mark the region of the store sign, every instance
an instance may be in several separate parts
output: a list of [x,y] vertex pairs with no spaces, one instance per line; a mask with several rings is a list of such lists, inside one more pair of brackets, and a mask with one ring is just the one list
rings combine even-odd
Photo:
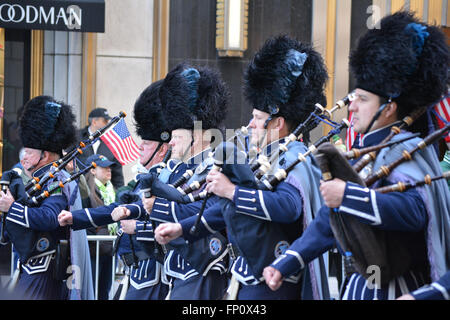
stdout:
[[0,3],[0,27],[4,28],[27,29],[57,30],[64,31],[95,32],[104,32],[105,18],[105,5],[104,0],[28,0],[24,1],[18,0],[2,0]]

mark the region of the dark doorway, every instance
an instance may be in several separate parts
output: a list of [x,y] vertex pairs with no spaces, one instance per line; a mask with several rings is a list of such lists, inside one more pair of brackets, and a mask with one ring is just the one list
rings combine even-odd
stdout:
[[[4,108],[3,131],[3,144],[2,171],[10,170],[13,166],[19,162],[19,153],[22,146],[17,130],[18,126],[18,121],[24,103],[29,100],[30,96],[31,44],[31,31],[27,30],[5,29],[5,46],[4,51],[5,55],[4,66]],[[0,246],[0,275],[10,275],[11,253],[11,244]]]
[[24,103],[29,100],[30,94],[30,75],[31,53],[31,32],[27,30],[6,29],[5,36],[5,76],[4,99],[3,151],[2,168],[3,171],[11,169],[19,160],[19,151],[22,146],[17,131],[17,123]]

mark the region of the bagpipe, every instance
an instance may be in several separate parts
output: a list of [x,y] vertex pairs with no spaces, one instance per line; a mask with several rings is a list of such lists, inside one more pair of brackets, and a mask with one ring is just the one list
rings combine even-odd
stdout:
[[[426,111],[428,107],[424,107],[418,109],[402,119],[400,126],[392,126],[390,134],[380,143],[383,144],[388,143],[392,138],[398,134],[404,129],[412,125],[412,123],[422,116]],[[377,155],[381,148],[373,151],[365,154],[364,156],[353,165],[353,167],[356,172],[360,172],[363,168],[375,159]],[[355,154],[354,158],[358,158],[357,154]]]
[[[151,196],[151,183],[149,186],[148,179],[140,179],[141,183],[141,190],[145,198],[150,198]],[[166,153],[157,171],[156,175],[152,177],[157,178],[161,172],[167,165],[168,161],[170,160],[172,151],[170,147],[169,149]],[[144,223],[144,230],[146,229],[146,225],[148,222],[148,216],[147,214]]]
[[[255,172],[261,166],[251,166],[248,162],[248,155],[238,151],[236,146],[231,143],[225,143],[216,148],[210,155],[214,160],[213,168],[219,170],[229,178],[232,183],[256,189],[271,190],[277,185],[273,180],[273,185],[269,188],[264,184],[260,183],[255,177]],[[147,190],[148,194],[163,198],[180,203],[186,203],[203,200],[199,213],[193,226],[190,231],[194,235],[198,234],[199,226],[209,195],[205,190],[193,196],[192,191],[199,189],[206,181],[206,177],[187,185],[180,187],[194,174],[186,172],[184,176],[171,185],[165,184],[158,180],[156,174],[149,174],[141,179],[143,189]],[[310,116],[293,131],[281,151],[276,150],[276,157],[287,151],[287,145],[302,138],[307,133],[318,125],[321,120],[334,125],[334,129],[312,146],[310,151],[301,158],[303,160],[312,153],[315,148],[328,140],[343,129],[349,126],[348,120],[344,120],[339,124],[335,123],[330,119],[333,112],[345,106],[351,101],[352,95],[348,95],[337,103],[333,109],[326,110],[318,104]],[[240,232],[242,228],[250,223],[254,226],[252,230],[261,235],[274,230],[277,235],[269,240],[277,243],[285,241],[285,227],[279,225],[275,227],[273,222],[262,221],[240,214],[233,214],[235,209],[232,201],[225,199],[219,199],[217,205],[220,207],[231,233]],[[246,253],[247,260],[257,274],[262,273],[262,268],[274,259],[263,256],[259,253],[255,256]],[[249,251],[244,242],[250,245],[252,241],[244,241],[237,244],[245,252]],[[290,234],[298,235],[297,224]],[[287,174],[300,162],[295,162],[288,170]],[[279,175],[278,183],[283,180]]]
[[[74,152],[70,153],[70,156],[61,158],[57,161],[53,162],[51,167],[54,171],[53,172],[49,171],[43,173],[37,177],[33,177],[25,186],[25,192],[27,193],[28,197],[32,197],[35,193],[41,190],[50,179],[54,179],[56,174],[65,168],[78,154],[82,154],[83,152],[81,148],[77,148]],[[86,147],[86,146],[82,141],[79,146]]]
[[[371,265],[376,265],[380,266],[382,277],[382,283],[384,284],[397,275],[402,275],[407,268],[405,262],[410,258],[400,244],[393,241],[387,242],[390,238],[390,234],[364,224],[352,216],[345,216],[332,213],[330,221],[333,231],[344,250],[346,265],[356,266],[357,271],[367,278],[370,276],[367,267]],[[348,162],[347,158],[359,157],[363,154],[374,152],[419,136],[415,133],[408,137],[389,142],[392,137],[408,126],[425,111],[420,110],[405,118],[398,129],[394,128],[389,139],[384,139],[382,143],[375,148],[355,150],[351,153],[344,154],[327,141],[332,135],[324,136],[311,146],[305,154],[300,154],[299,159],[284,169],[280,169],[271,177],[261,179],[263,183],[259,183],[257,188],[273,190],[277,184],[284,180],[296,164],[305,161],[306,156],[313,153],[322,170],[325,181],[334,177],[339,177],[346,181],[352,181],[365,187],[365,182]],[[251,228],[240,227],[245,224],[245,219],[252,219],[241,214],[234,214],[234,210],[227,210],[225,206],[224,217],[228,220],[229,232],[235,234],[239,232],[245,236],[235,244],[247,259],[255,275],[260,273],[269,261],[263,261],[264,257],[259,254],[253,254],[254,250],[247,243],[252,243],[249,239],[245,238],[250,229],[252,233],[261,235],[261,241],[268,242],[269,234],[274,237],[272,241],[283,241],[282,236],[277,237],[277,228],[281,231],[281,227],[273,223],[269,227],[267,222],[253,219]],[[447,127],[426,138],[417,148],[423,148],[434,141],[448,129]],[[447,179],[449,174],[432,178],[426,177],[423,183],[419,182],[408,184],[405,189],[419,186],[440,179]],[[323,167],[323,158],[334,165],[329,175],[330,170]],[[391,190],[392,191],[404,188],[401,183],[379,191]],[[321,154],[330,148],[333,152],[325,157]],[[368,249],[360,243],[376,244]],[[392,243],[391,250],[387,250],[386,243]],[[348,123],[343,122],[340,129],[347,127]],[[350,172],[346,175],[340,174],[341,170]],[[355,228],[357,235],[352,234]]]
[[[206,195],[206,192],[201,192],[196,195],[192,193],[200,188],[206,183],[206,176],[203,177],[189,184],[185,183],[194,175],[194,171],[188,169],[183,173],[181,177],[171,184],[166,184],[157,179],[157,174],[153,173],[144,174],[140,175],[140,181],[145,197],[155,196],[179,203],[184,204],[195,202],[204,199]],[[219,169],[228,153],[232,153],[228,147],[228,151],[224,151],[223,146],[228,145],[232,142],[235,146],[238,141],[246,140],[248,133],[248,126],[243,126],[235,132],[233,136],[225,141],[220,143],[208,154],[208,158],[203,161],[206,163],[211,162],[213,163],[212,168]],[[240,152],[236,150],[232,152]]]
[[[349,122],[345,119],[339,124],[332,122],[331,119],[333,112],[344,107],[350,103],[353,98],[353,94],[349,94],[337,102],[333,108],[329,110],[323,108],[320,104],[316,104],[314,110],[305,121],[298,125],[288,137],[286,141],[279,149],[275,151],[271,159],[274,160],[287,151],[290,143],[300,139],[311,130],[315,128],[321,121],[334,125],[334,129],[311,146],[306,154],[298,154],[299,160],[289,165],[287,169],[279,169],[275,175],[268,180],[265,175],[260,175],[271,169],[271,164],[267,164],[267,160],[259,161],[253,166],[248,165],[248,157],[246,154],[246,161],[236,154],[240,151],[231,143],[225,143],[214,151],[210,153],[210,157],[214,157],[214,164],[212,169],[221,170],[225,165],[229,168],[234,164],[247,164],[243,167],[237,165],[238,171],[228,170],[231,174],[226,175],[239,182],[239,175],[245,177],[247,183],[250,172],[252,173],[255,183],[258,189],[264,189],[273,190],[277,184],[286,178],[289,172],[295,168],[300,162],[305,161],[307,156],[311,154],[319,145],[329,140],[333,135],[337,134],[343,129],[349,127]],[[206,182],[206,176],[201,179],[183,187],[179,181],[186,179],[184,175],[171,186],[160,182],[155,175],[150,175],[141,180],[147,191],[151,189],[151,194],[172,201],[179,203],[190,203],[198,201],[203,201],[196,222],[189,232],[195,236],[206,206],[206,202],[210,196],[206,190],[194,195],[192,192],[201,188]],[[243,127],[240,132],[247,132],[247,128]],[[262,184],[257,181],[262,177],[267,179],[261,179]],[[217,149],[221,151],[217,154]],[[185,175],[191,177],[192,174]]]
[[[183,241],[173,241],[168,245],[160,245],[155,242],[154,255],[160,263],[164,263],[164,258],[169,248],[174,250],[190,263],[189,264],[197,271],[201,273],[205,271],[211,263],[215,263],[226,255],[226,239],[221,233],[216,233],[211,236],[200,240],[193,246],[187,244]],[[155,196],[179,203],[191,203],[189,196],[181,193],[172,185],[161,182],[158,178],[158,174],[150,173],[140,176],[140,180],[144,197],[148,198]],[[214,159],[211,169],[220,170],[226,161],[225,158],[233,156],[235,151],[235,144],[230,142],[221,142],[208,156],[208,164],[210,159]],[[204,211],[209,195],[204,198],[200,211]],[[145,220],[150,219],[152,223],[153,230],[155,230],[155,222],[148,213]],[[213,243],[215,250],[209,248]]]
[[[214,164],[211,170],[223,171],[222,170],[225,163],[230,163],[230,159],[233,159],[232,164],[236,160],[238,155],[235,148],[235,144],[230,144],[224,143],[226,144],[221,145],[220,152],[215,152],[214,157]],[[203,198],[203,201],[198,215],[194,225],[191,228],[189,232],[194,236],[198,235],[198,227],[206,207],[206,203],[212,194],[206,191],[197,195],[199,200]],[[194,196],[193,202],[197,201]],[[206,176],[204,179],[206,183]]]
[[[337,208],[330,208],[329,220],[331,228],[336,239],[344,252],[344,263],[350,273],[356,271],[367,279],[371,276],[369,266],[376,266],[380,267],[381,285],[387,285],[390,280],[402,275],[409,270],[412,259],[402,243],[396,239],[393,232],[376,228],[362,222],[352,215],[340,213]],[[406,161],[412,161],[414,153],[428,146],[444,135],[450,128],[450,124],[447,125],[424,138],[410,151],[404,150],[401,156],[384,166],[364,179],[348,161],[349,158],[359,157],[361,151],[375,154],[371,161],[375,159],[380,150],[401,142],[417,137],[417,134],[412,134],[408,137],[389,142],[393,137],[400,132],[399,128],[394,128],[388,136],[378,145],[365,150],[351,151],[344,154],[328,142],[319,147],[315,153],[315,157],[322,172],[323,180],[327,181],[336,178],[366,187],[373,185],[378,180],[388,176],[395,168]],[[401,182],[388,186],[379,187],[373,190],[381,193],[400,192],[430,184],[434,181],[442,179],[449,179],[450,173],[449,172],[433,177],[428,175],[421,181],[406,183]],[[411,125],[413,119],[417,119],[419,114],[424,113],[422,109],[405,118],[402,127]]]
[[381,166],[376,172],[371,174],[365,180],[365,184],[370,187],[374,182],[384,177],[388,176],[393,169],[399,166],[403,162],[412,160],[412,156],[419,150],[425,149],[428,146],[432,144],[442,137],[450,128],[450,123],[447,123],[445,126],[424,138],[423,140],[418,143],[416,147],[409,151],[405,150],[403,151],[402,156],[397,159],[397,160],[386,166]]
[[384,193],[397,192],[404,192],[408,190],[426,185],[431,185],[432,182],[435,181],[443,179],[444,180],[449,180],[450,178],[450,171],[448,171],[443,173],[443,174],[438,176],[432,177],[430,175],[426,175],[423,180],[408,183],[400,182],[388,186],[380,187],[375,189],[376,192]]
[[[259,239],[259,248],[264,248],[270,252],[279,252],[279,247],[290,243],[297,238],[301,227],[301,223],[282,224],[258,219],[242,214],[236,213],[236,208],[233,202],[227,199],[219,199],[219,205],[227,226],[227,232],[231,234],[236,243],[232,247],[232,256],[243,255],[248,263],[252,272],[257,278],[262,274],[263,268],[271,263],[276,257],[269,254],[261,254],[261,251],[255,248],[254,239]],[[292,163],[285,169],[279,169],[278,173],[284,170],[284,174],[276,174],[274,179],[269,179],[267,174],[262,175],[260,181],[255,174],[262,165],[256,166],[233,164],[228,159],[221,166],[222,173],[228,177],[232,183],[249,188],[263,190],[273,190],[300,162],[305,161],[307,156],[311,154],[318,146],[327,141],[333,136],[350,125],[345,119],[339,124],[332,122],[334,129],[311,146],[306,154],[299,154],[299,160]],[[275,159],[287,151],[287,145],[292,142],[301,139],[308,129],[312,130],[317,124],[312,122],[325,110],[319,105],[317,105],[311,116],[297,127],[280,149],[274,151],[276,156],[269,157]],[[336,107],[329,111],[329,115],[336,110],[345,106],[351,101],[351,94],[337,103]],[[191,234],[196,235],[204,211],[200,210],[194,225],[190,230]],[[197,195],[196,199],[207,196],[206,191]],[[332,121],[327,116],[328,123]],[[271,165],[265,166],[270,169]],[[239,159],[237,163],[242,163]]]
[[[24,264],[31,257],[38,255],[53,249],[59,253],[63,253],[62,247],[66,242],[56,240],[50,232],[43,232],[30,229],[18,224],[6,220],[7,213],[3,213],[2,219],[1,232],[2,243],[5,243],[4,232],[7,229],[9,237],[13,243],[15,248],[19,254],[20,260]],[[6,190],[5,186],[9,187],[11,192],[14,196],[16,202],[29,206],[38,206],[45,199],[56,192],[61,190],[68,184],[87,172],[92,168],[96,168],[96,163],[92,162],[89,166],[75,173],[64,179],[50,183],[46,186],[47,190],[43,190],[40,194],[29,199],[24,190],[24,186],[21,178],[16,171],[12,170],[5,172],[0,183],[2,186],[2,190]],[[57,254],[56,260],[58,264],[62,262],[60,258]],[[19,193],[23,196],[16,197]],[[65,269],[61,272],[65,275]],[[5,180],[10,178],[10,182]]]
[[399,143],[418,137],[421,133],[417,133],[410,136],[403,138],[399,140],[386,142],[387,143],[381,143],[378,145],[362,148],[361,149],[355,148],[343,153],[343,156],[348,160],[359,158],[365,155],[370,153],[375,152],[375,153],[382,149],[387,148]]
[[[206,176],[199,181],[196,181],[181,192],[179,188],[177,189],[172,185],[161,182],[154,173],[144,175],[141,175],[141,180],[142,190],[146,198],[150,198],[152,195],[183,204],[191,203],[197,201],[203,200],[201,212],[205,209],[206,202],[210,195],[206,193],[206,191],[198,193],[197,195],[193,196],[191,190],[187,195],[183,192],[193,189],[198,185],[201,186],[206,182]],[[221,170],[227,158],[235,158],[237,151],[234,144],[229,142],[223,142],[216,147],[214,151],[209,154],[209,157],[214,160],[211,170]],[[198,218],[202,218],[200,214]]]
[[122,118],[126,117],[126,113],[121,111],[118,116],[116,116],[109,121],[106,125],[95,132],[89,135],[88,139],[84,141],[79,142],[78,146],[75,147],[64,156],[58,160],[52,163],[49,170],[36,177],[33,177],[25,186],[25,190],[30,198],[43,187],[48,180],[55,178],[55,174],[62,170],[72,161],[79,155],[83,154],[83,149],[87,148],[93,144],[110,128],[114,125],[118,123]]
[[97,164],[95,162],[91,162],[91,164],[83,169],[78,171],[62,181],[60,181],[52,186],[50,186],[48,190],[41,191],[43,192],[37,196],[33,196],[30,201],[35,205],[39,205],[42,201],[61,188],[64,188],[66,184],[76,180],[77,179],[81,176],[89,172],[89,170],[97,167]]
[[167,167],[168,160],[169,161],[171,159],[172,151],[171,147],[170,146],[164,157],[162,161],[157,169],[158,176],[161,172],[163,172],[161,171]]
[[[205,177],[199,181],[194,181],[189,185],[182,187],[193,175],[194,171],[190,170],[186,170],[186,172],[177,180],[171,185],[176,189],[183,195],[187,195],[191,193],[196,190],[200,189],[202,185],[206,182],[206,177]],[[235,134],[224,142],[229,142],[234,141],[235,145],[239,141],[245,140],[249,133],[248,129],[249,126],[239,128],[241,129],[236,130]],[[214,151],[210,152],[208,156],[210,159],[214,159],[215,150],[218,148],[216,147]],[[247,147],[245,144],[243,150],[245,150]],[[190,201],[193,202],[195,201]]]
[[[217,147],[215,152],[213,169],[221,172],[230,179],[233,184],[238,184],[242,186],[256,188],[256,184],[253,172],[246,161],[248,160],[247,154],[239,151],[233,143],[228,142],[224,142]],[[197,241],[195,245],[187,247],[184,251],[184,255],[197,270],[203,270],[206,265],[211,259],[216,258],[210,254],[210,250],[201,252],[196,252],[198,246]],[[214,233],[205,239],[222,243],[220,251],[216,256],[223,255],[226,251],[230,259],[230,267],[235,258],[235,253],[232,246],[220,231]],[[209,193],[205,190],[197,195],[195,198],[200,198],[196,201],[203,200],[194,224],[189,231],[193,236],[198,236],[200,230],[199,226],[206,208],[206,203],[213,194]],[[233,205],[231,200],[224,198],[217,198],[217,202],[212,205],[216,210],[218,209],[223,213]],[[210,259],[202,259],[201,253],[205,257],[209,257]],[[194,260],[189,258],[194,256]]]
[[[193,192],[201,188],[206,182],[206,176],[199,180],[191,182],[189,185],[184,185],[194,174],[194,170],[187,170],[180,178],[170,185],[163,184],[157,180],[155,176],[150,175],[142,177],[141,181],[146,189],[152,190],[152,194],[156,196],[180,203],[190,203],[203,200],[207,197],[207,193],[204,191],[193,196]],[[337,102],[333,108],[329,110],[324,108],[320,104],[316,104],[314,110],[305,121],[298,125],[282,145],[280,145],[279,151],[270,156],[270,161],[274,160],[286,151],[288,146],[291,142],[299,140],[307,133],[316,127],[322,121],[330,122],[333,113],[349,104],[353,98],[353,94],[349,94]],[[251,167],[252,172],[255,172],[256,179],[262,177],[271,167],[269,158],[260,154],[258,159]],[[226,142],[233,140],[246,139],[242,137],[248,135],[248,126],[240,129],[229,139]],[[218,158],[214,158],[215,151],[211,151],[208,158],[212,158],[214,163],[219,163]],[[342,129],[331,131],[330,137],[334,134]]]
[[[350,125],[346,119],[341,125],[337,124],[331,120],[332,116],[335,111],[343,108],[349,104],[353,99],[354,95],[350,93],[342,99],[336,102],[335,106],[331,109],[326,109],[319,104],[315,104],[315,108],[308,118],[297,126],[290,135],[286,138],[284,143],[279,145],[279,148],[268,157],[260,153],[258,158],[250,167],[254,175],[256,180],[261,179],[266,173],[270,171],[272,165],[283,153],[287,151],[290,143],[301,140],[305,135],[318,126],[321,121],[336,127],[326,137],[322,138],[321,143],[327,139],[331,138],[334,134],[339,133],[345,127]],[[179,193],[177,193],[172,190],[168,189],[166,199],[182,203],[195,202],[204,199],[208,194],[204,191],[192,196],[192,192],[201,188],[206,183],[206,177],[198,181],[194,181],[188,185],[181,187],[193,174],[192,170],[187,170],[173,185]],[[248,126],[242,128],[232,139],[237,137],[243,133],[246,135],[248,134]],[[247,154],[247,162],[252,157]],[[209,155],[213,158],[214,151]]]
[[310,114],[306,120],[299,124],[287,138],[284,143],[279,145],[278,152],[273,152],[269,158],[261,154],[251,168],[253,172],[254,170],[256,179],[259,179],[270,171],[272,165],[282,154],[288,150],[288,145],[293,142],[301,140],[305,135],[318,126],[321,121],[330,124],[334,112],[347,106],[354,98],[353,93],[350,93],[342,99],[336,102],[334,107],[329,110],[323,107],[319,104],[316,104],[314,111]]
[[344,129],[349,128],[350,124],[347,119],[343,119],[340,124],[330,131],[327,135],[323,136],[314,143],[308,147],[308,150],[304,153],[298,153],[297,160],[288,165],[285,169],[280,168],[270,177],[266,175],[261,180],[264,185],[268,190],[272,190],[281,182],[286,179],[289,173],[299,164],[307,161],[307,157],[313,154],[314,150],[315,152],[319,146],[329,141],[331,137],[337,134]]
[[[30,199],[25,195],[24,186],[22,183],[21,178],[16,170],[11,170],[4,173],[0,182],[2,191],[6,193],[6,190],[9,188],[12,194],[16,195],[21,194],[22,196],[15,199],[17,202],[31,206],[37,206],[46,198],[65,187],[69,183],[77,179],[86,173],[92,168],[96,168],[96,163],[92,162],[90,165],[62,180],[49,185],[48,190],[43,190],[39,195],[34,196]],[[28,233],[23,230],[19,236],[20,241],[15,241],[15,248],[19,253],[22,262],[27,261],[32,254],[37,236],[34,232]],[[8,223],[6,219],[7,214],[6,212],[2,214],[1,237],[0,243],[4,244],[6,243],[5,236],[5,229],[14,228],[13,224]],[[12,234],[10,237],[14,237]]]

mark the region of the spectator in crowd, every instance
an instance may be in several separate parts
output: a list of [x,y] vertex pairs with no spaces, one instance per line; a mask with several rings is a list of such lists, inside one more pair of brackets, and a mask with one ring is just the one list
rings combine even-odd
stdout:
[[27,170],[30,166],[24,158],[25,158],[25,148],[22,147],[19,152],[19,162],[18,162],[11,168],[14,169],[18,172],[20,171],[20,175],[24,183],[27,183],[31,177],[32,173],[28,170]]
[[[115,163],[111,167],[111,174],[112,172],[111,182],[115,189],[117,189],[124,185],[124,181],[122,165],[120,163],[114,156],[105,143],[99,138],[93,145],[83,149],[83,154],[78,158],[85,163],[87,163],[87,158],[92,155],[95,154],[103,155]],[[84,140],[88,138],[90,134],[91,134],[104,127],[108,122],[111,118],[106,108],[96,108],[89,113],[88,120],[88,125],[79,132],[80,140]]]
[[[89,191],[89,197],[83,200],[83,207],[88,208],[95,208],[101,206],[108,205],[115,201],[115,191],[111,181],[111,167],[115,164],[106,157],[101,155],[93,154],[87,160],[87,165],[93,162],[97,163],[97,167],[92,169],[86,176],[86,180]],[[98,300],[107,300],[112,283],[112,270],[113,244],[109,241],[101,241],[99,245],[98,285]],[[87,235],[117,235],[117,223],[95,227],[87,229]],[[91,258],[92,272],[95,282],[96,268],[96,243],[92,240],[89,244]]]

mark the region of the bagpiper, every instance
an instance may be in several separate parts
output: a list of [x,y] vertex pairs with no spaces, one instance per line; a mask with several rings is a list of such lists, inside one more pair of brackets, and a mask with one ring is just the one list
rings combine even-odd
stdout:
[[[307,263],[337,243],[346,265],[347,280],[341,298],[347,300],[393,299],[438,279],[447,271],[450,263],[450,252],[447,247],[450,242],[450,196],[445,181],[439,180],[425,186],[410,189],[403,192],[380,193],[376,188],[400,182],[413,182],[421,180],[425,175],[436,176],[442,175],[437,156],[432,147],[427,147],[420,138],[411,137],[412,132],[420,132],[423,136],[427,135],[427,117],[416,112],[436,103],[447,91],[448,49],[443,33],[436,27],[421,22],[411,13],[402,11],[382,18],[380,27],[370,30],[362,36],[350,57],[350,68],[356,79],[355,99],[349,109],[354,114],[353,129],[364,136],[356,139],[353,148],[382,145],[389,136],[398,143],[378,151],[374,160],[358,173],[353,169],[361,159],[343,173],[338,171],[348,165],[345,161],[328,162],[329,171],[320,189],[326,205],[319,210],[314,220],[300,238],[296,240],[284,254],[265,269],[266,283],[275,291],[285,278],[303,268]],[[392,163],[401,164],[386,171]],[[397,162],[398,158],[404,156],[407,161]],[[379,172],[378,179],[373,180],[374,174]],[[418,151],[411,155],[413,148]]]
[[[136,240],[136,236],[127,235],[118,237],[117,253],[127,267],[123,291],[119,295],[122,299],[131,300],[159,300],[164,299],[168,291],[168,282],[161,265],[152,254],[152,243],[148,246]],[[140,154],[139,162],[141,170],[139,174],[151,172],[158,173],[162,166],[162,161],[169,149],[170,131],[161,117],[161,108],[159,93],[162,84],[161,80],[150,84],[140,95],[134,105],[134,119],[136,126],[136,132],[142,140],[139,146]],[[77,230],[111,224],[121,219],[122,215],[127,215],[127,219],[138,219],[146,214],[141,210],[135,215],[124,212],[126,204],[137,207],[141,197],[141,186],[138,174],[136,185],[130,190],[118,193],[116,201],[108,205],[95,208],[87,208],[71,212],[63,211],[59,216],[60,225],[71,225],[72,229]],[[151,225],[147,225],[146,232],[152,233]],[[167,167],[171,168],[175,164],[170,163]],[[124,230],[119,230],[118,235],[122,234]],[[137,226],[141,224],[134,222]]]

